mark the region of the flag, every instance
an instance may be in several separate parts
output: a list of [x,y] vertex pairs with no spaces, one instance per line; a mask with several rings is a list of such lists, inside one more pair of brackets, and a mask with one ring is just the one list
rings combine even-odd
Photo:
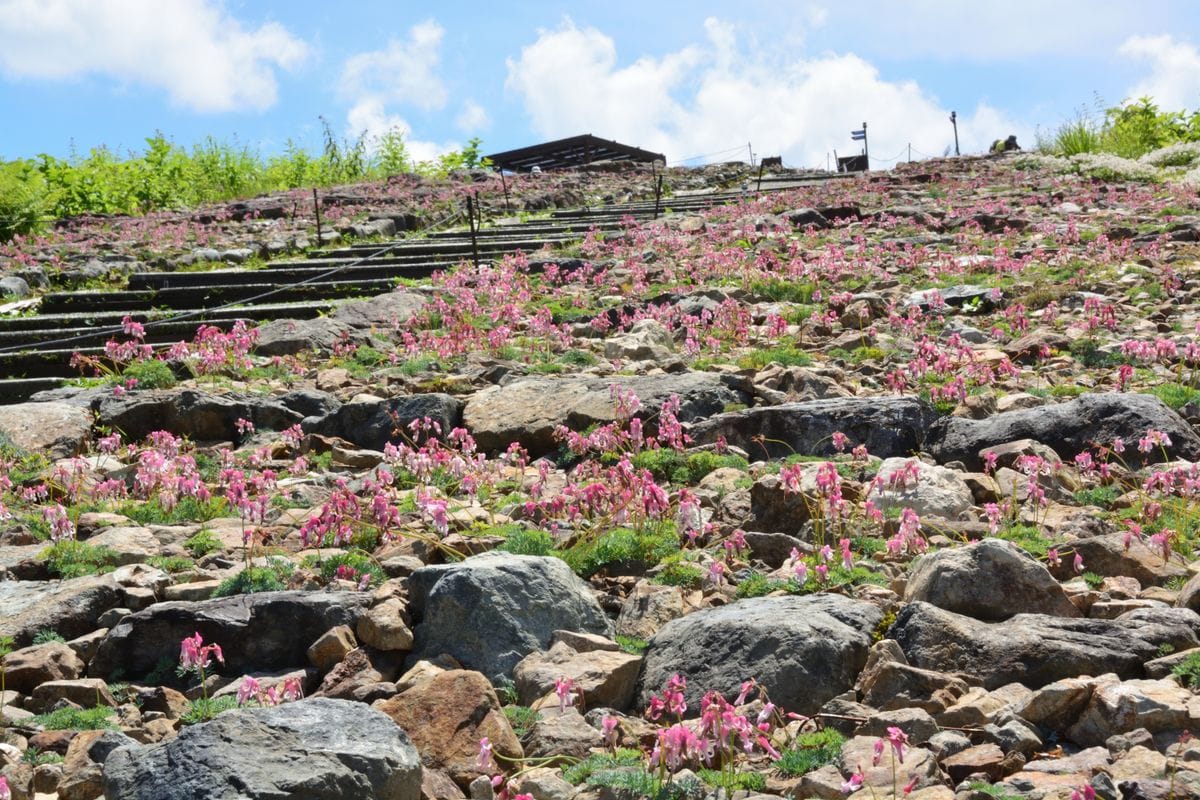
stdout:
[[851,131],[851,136],[852,140],[856,141],[865,140],[866,136],[866,132],[865,128],[863,129]]

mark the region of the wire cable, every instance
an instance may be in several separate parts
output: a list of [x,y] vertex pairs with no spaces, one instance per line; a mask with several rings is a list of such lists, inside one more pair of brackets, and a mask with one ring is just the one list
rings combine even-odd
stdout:
[[[287,290],[295,286],[302,286],[322,280],[381,256],[395,249],[417,235],[442,226],[461,216],[461,209],[452,214],[386,246],[348,263],[340,265],[301,281],[283,286],[279,286],[248,298],[244,298],[213,307],[175,314],[142,323],[145,329],[169,323],[182,321],[203,316],[210,313],[257,302]],[[71,343],[105,335],[115,335],[124,331],[123,326],[112,326],[91,331],[87,333],[37,343],[37,350],[51,349],[55,346]],[[27,345],[11,345],[0,348],[0,353],[17,352],[32,349]]]

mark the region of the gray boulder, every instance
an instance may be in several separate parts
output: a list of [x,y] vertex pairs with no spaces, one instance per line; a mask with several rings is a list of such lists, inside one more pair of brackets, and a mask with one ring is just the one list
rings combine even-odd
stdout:
[[[1066,461],[1097,444],[1108,445],[1117,437],[1124,438],[1135,462],[1142,454],[1134,452],[1138,439],[1151,429],[1167,432],[1172,442],[1167,455],[1192,460],[1200,460],[1200,438],[1186,421],[1155,396],[1129,393],[1086,394],[1068,402],[1031,409],[1010,411],[979,420],[948,416],[939,420],[930,432],[928,450],[941,462],[959,460],[973,470],[983,467],[979,451],[1019,439],[1032,439],[1050,447]],[[1162,461],[1162,452],[1157,448],[1144,456],[1150,462]]]
[[348,301],[341,304],[330,315],[332,319],[360,329],[376,329],[384,334],[392,329],[394,324],[405,322],[424,306],[425,300],[424,296],[401,290],[391,292],[366,299]]
[[1045,566],[1014,545],[999,539],[987,539],[967,546],[942,550],[920,557],[913,565],[905,591],[906,601],[925,601],[946,610],[988,621],[999,621],[1020,613],[1036,613],[1062,617],[1079,617],[1080,613]]
[[1001,622],[990,623],[942,609],[925,602],[911,602],[902,609],[888,635],[900,644],[910,664],[920,668],[973,675],[989,690],[1014,682],[1037,688],[1061,679],[1112,672],[1123,678],[1142,677],[1144,662],[1153,659],[1162,645],[1170,645],[1179,651],[1200,645],[1200,615],[1187,609],[1140,609],[1126,613],[1115,620],[1062,618],[1038,614],[1019,614]]
[[934,423],[938,413],[927,403],[917,398],[873,398],[831,398],[748,409],[744,411],[720,414],[692,427],[691,434],[698,444],[715,443],[722,435],[728,443],[746,450],[754,457],[782,458],[793,454],[832,456],[835,452],[831,437],[834,432],[841,431],[849,437],[852,445],[865,444],[870,454],[883,458],[909,456],[922,449],[928,428]]
[[272,320],[256,328],[258,335],[254,351],[259,356],[278,356],[291,355],[310,350],[325,353],[331,352],[336,344],[342,341],[364,346],[370,342],[369,335],[347,322],[326,317],[302,320],[288,319]]
[[105,637],[90,665],[89,675],[108,676],[119,670],[127,677],[143,676],[153,670],[161,659],[177,660],[181,641],[199,631],[206,643],[221,645],[226,663],[220,671],[233,673],[289,668],[307,665],[307,649],[328,630],[341,624],[353,628],[370,603],[370,595],[357,593],[284,591],[239,595],[203,601],[174,601],[155,604],[144,610],[124,617]]
[[236,426],[237,419],[248,419],[260,430],[283,430],[301,421],[302,415],[271,398],[233,395],[214,395],[199,389],[132,392],[122,396],[102,395],[97,402],[97,424],[122,431],[127,440],[138,441],[154,431],[163,430],[198,441],[237,440],[241,437]]
[[0,440],[6,439],[18,448],[47,455],[51,459],[68,458],[82,453],[92,425],[92,415],[84,408],[64,402],[31,402],[0,406]]
[[872,634],[884,615],[875,605],[834,594],[817,595],[755,598],[693,613],[666,623],[650,641],[638,687],[638,704],[643,707],[678,673],[687,679],[686,698],[690,709],[696,709],[704,692],[714,689],[732,700],[745,680],[754,679],[764,686],[772,701],[787,711],[812,715],[829,699],[850,689],[865,664]]
[[104,790],[107,797],[128,800],[341,800],[346,797],[376,800],[417,800],[420,796],[421,768],[419,755],[406,733],[384,714],[359,702],[317,698],[272,707],[239,709],[226,712],[209,722],[183,728],[177,738],[162,744],[117,748],[104,762]]
[[559,446],[553,435],[557,426],[564,425],[573,430],[582,430],[594,424],[605,424],[616,419],[610,388],[614,383],[636,394],[642,403],[639,416],[649,419],[653,428],[653,417],[671,395],[678,395],[682,403],[678,416],[684,423],[719,413],[729,404],[747,402],[749,396],[740,389],[738,379],[710,373],[687,372],[678,374],[604,378],[578,377],[530,377],[478,391],[468,399],[463,415],[464,423],[484,451],[504,450],[513,441],[519,442],[535,456],[553,452]]
[[16,648],[29,645],[39,630],[52,630],[69,639],[89,633],[98,627],[98,619],[105,612],[121,604],[125,598],[124,589],[109,575],[54,581],[0,581],[0,607],[5,610],[0,616],[0,636],[13,636]]
[[426,566],[414,572],[409,580],[409,611],[419,622],[414,629],[415,642],[408,662],[410,666],[420,660],[449,654],[465,667],[484,673],[494,682],[509,678],[518,662],[530,653],[547,649],[555,630],[577,631],[611,636],[611,627],[589,586],[571,571],[567,564],[558,558],[527,556],[491,551],[453,564]]
[[388,442],[404,441],[402,437],[394,432],[398,429],[406,436],[411,436],[406,426],[414,420],[428,417],[439,423],[444,434],[461,425],[463,403],[458,399],[447,394],[431,393],[381,399],[374,399],[344,404],[324,417],[306,420],[303,426],[306,432],[341,437],[359,446],[381,451]]

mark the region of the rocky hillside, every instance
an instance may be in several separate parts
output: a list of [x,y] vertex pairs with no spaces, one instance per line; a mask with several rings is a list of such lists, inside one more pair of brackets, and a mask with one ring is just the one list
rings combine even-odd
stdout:
[[[103,348],[80,353],[81,380],[0,408],[0,716],[0,798],[437,798],[907,798],[919,799],[1200,797],[1200,703],[1192,689],[1200,680],[1200,289],[1196,284],[1200,213],[1196,190],[1163,174],[1088,174],[1020,155],[925,162],[885,173],[830,180],[792,174],[763,188],[737,167],[668,171],[664,217],[638,216],[555,239],[553,248],[468,260],[375,297],[340,301],[324,316],[198,327],[179,343],[156,341],[133,315]],[[82,221],[2,251],[10,314],[34,314],[46,292],[125,290],[129,275],[269,261],[341,237],[384,237],[452,218],[469,193],[493,216],[536,224],[544,208],[653,202],[654,174],[635,169],[522,179],[510,187],[482,174],[434,185],[411,182],[338,190],[321,232],[299,194],[171,217]]]

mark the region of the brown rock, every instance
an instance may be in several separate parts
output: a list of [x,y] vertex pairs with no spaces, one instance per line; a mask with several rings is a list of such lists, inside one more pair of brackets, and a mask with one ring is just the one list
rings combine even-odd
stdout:
[[443,771],[422,768],[421,800],[458,800],[467,798],[462,790]]
[[360,617],[356,625],[356,633],[359,640],[365,644],[380,650],[406,652],[412,649],[413,635],[407,623],[407,613],[406,604],[398,598],[392,598],[374,606]]
[[534,723],[527,737],[529,757],[539,759],[555,759],[554,764],[561,758],[568,760],[587,757],[592,748],[603,746],[603,738],[600,732],[587,723],[577,709],[568,706],[563,712],[555,706],[540,711],[538,720]]
[[585,707],[608,707],[620,710],[627,709],[632,701],[643,657],[618,651],[598,650],[580,653],[561,640],[544,653],[532,653],[520,662],[514,670],[514,682],[524,705],[528,705],[554,689],[557,680],[564,677],[572,679],[574,690],[581,695]]
[[51,642],[41,645],[34,645],[11,652],[4,659],[6,674],[6,688],[24,693],[30,693],[39,685],[48,681],[69,680],[77,678],[84,673],[85,664],[70,646],[61,642]]
[[62,402],[31,402],[0,406],[0,429],[14,445],[25,450],[42,453],[53,459],[67,458],[80,454],[90,434],[93,420],[91,412],[87,408]]
[[310,646],[307,652],[308,659],[320,672],[327,672],[346,657],[357,645],[353,631],[348,625],[339,625],[329,630]]
[[27,703],[30,710],[45,711],[50,709],[62,699],[81,707],[90,708],[99,705],[116,707],[117,703],[104,680],[95,678],[80,678],[71,680],[48,681],[41,684],[33,691]]
[[394,680],[399,671],[400,659],[396,656],[360,647],[353,650],[327,674],[314,695],[342,699],[351,699],[355,692],[370,684]]
[[487,736],[496,755],[506,758],[522,758],[524,754],[520,743],[503,713],[494,689],[482,673],[465,670],[450,670],[437,675],[388,700],[375,703],[374,707],[384,712],[406,731],[421,754],[423,764],[428,768],[444,770],[461,788],[483,773],[477,767],[480,739]]
[[1083,677],[1062,679],[1049,684],[1033,691],[1023,704],[1014,708],[1014,713],[1019,717],[1033,724],[1057,731],[1063,731],[1074,722],[1087,706],[1097,682],[1102,678]]
[[860,678],[863,703],[884,710],[915,707],[936,715],[952,705],[969,690],[967,683],[955,675],[914,667],[904,663],[885,661],[869,671],[865,670]]
[[683,615],[686,611],[681,587],[657,585],[644,578],[638,582],[623,603],[616,625],[616,632],[622,635],[648,640],[666,623]]
[[973,746],[944,759],[942,765],[954,783],[961,782],[971,775],[978,773],[987,774],[989,780],[993,782],[1000,780],[1005,776],[1002,766],[1004,754],[998,746],[991,743]]
[[30,737],[28,743],[31,748],[35,747],[39,751],[56,753],[65,756],[71,740],[80,732],[73,730],[50,730],[39,732]]
[[1023,706],[1028,700],[1032,693],[1028,688],[1018,683],[1011,683],[991,691],[977,687],[973,688],[953,705],[937,716],[939,724],[949,727],[961,727],[978,726],[998,721],[997,717],[1003,715],[1014,707]]

